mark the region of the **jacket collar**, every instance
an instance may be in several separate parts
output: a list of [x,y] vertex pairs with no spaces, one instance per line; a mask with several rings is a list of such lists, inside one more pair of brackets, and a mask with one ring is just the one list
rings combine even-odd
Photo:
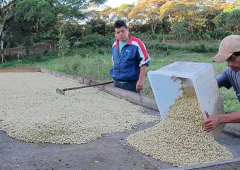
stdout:
[[[126,45],[130,45],[132,42],[132,38],[134,38],[130,35],[129,34],[129,39],[127,43],[126,44]],[[119,45],[119,40],[116,40],[116,43],[118,47]]]

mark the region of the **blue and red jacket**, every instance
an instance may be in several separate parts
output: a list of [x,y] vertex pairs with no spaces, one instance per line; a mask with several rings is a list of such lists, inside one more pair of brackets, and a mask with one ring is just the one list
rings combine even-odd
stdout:
[[148,54],[145,46],[141,40],[137,38],[130,36],[128,41],[122,49],[120,55],[119,54],[119,40],[115,41],[112,47],[112,54],[113,66],[109,73],[111,77],[115,80],[120,81],[127,81],[125,82],[132,81],[136,81],[139,79],[140,71],[140,67],[144,65],[148,66],[151,59]]

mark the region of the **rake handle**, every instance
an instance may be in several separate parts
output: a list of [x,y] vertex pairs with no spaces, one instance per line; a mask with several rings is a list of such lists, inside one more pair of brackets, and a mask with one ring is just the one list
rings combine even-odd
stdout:
[[64,91],[72,90],[84,88],[97,86],[102,85],[104,85],[109,84],[114,82],[112,81],[107,81],[109,82],[100,83],[92,85],[83,86],[79,87],[75,87],[62,89]]

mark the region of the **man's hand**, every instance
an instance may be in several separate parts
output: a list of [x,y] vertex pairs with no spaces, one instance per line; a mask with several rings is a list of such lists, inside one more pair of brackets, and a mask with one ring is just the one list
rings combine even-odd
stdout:
[[139,91],[143,89],[144,78],[146,71],[147,67],[148,66],[144,65],[140,67],[140,73],[139,78],[136,85],[136,91]]
[[212,131],[213,130],[219,125],[220,121],[219,117],[217,116],[219,115],[210,116],[207,111],[205,111],[207,118],[207,119],[202,122],[204,129],[208,132]]
[[143,82],[144,84],[143,80],[138,80],[136,86],[136,91],[139,91],[143,89]]
[[174,76],[173,76],[170,78],[174,81],[173,82],[177,81],[178,78],[181,82],[181,83],[185,83],[183,82],[187,79],[186,78],[182,78]]

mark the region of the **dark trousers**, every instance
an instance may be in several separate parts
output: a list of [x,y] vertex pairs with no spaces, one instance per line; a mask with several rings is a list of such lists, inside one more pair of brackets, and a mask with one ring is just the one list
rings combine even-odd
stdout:
[[137,81],[131,82],[125,82],[114,80],[114,87],[115,87],[127,90],[138,93],[140,93],[140,91],[136,91],[136,87]]

